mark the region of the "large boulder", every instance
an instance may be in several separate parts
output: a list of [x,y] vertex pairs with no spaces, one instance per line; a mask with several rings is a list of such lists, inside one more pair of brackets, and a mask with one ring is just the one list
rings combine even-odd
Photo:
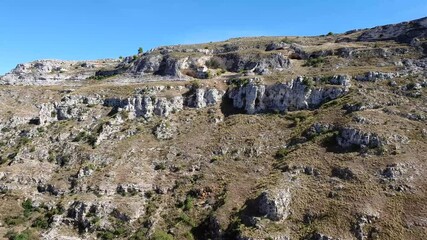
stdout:
[[344,127],[339,130],[339,133],[336,139],[339,146],[344,149],[361,148],[367,147],[369,148],[373,148],[380,147],[382,144],[380,137],[375,133],[367,132],[362,131],[362,130],[350,127]]
[[289,188],[285,188],[283,189],[279,188],[277,189],[267,190],[260,195],[259,200],[259,213],[263,215],[273,221],[279,221],[284,220],[288,217],[290,208],[291,198],[291,194]]
[[195,89],[191,89],[188,95],[185,100],[185,105],[189,107],[196,108],[202,108],[215,105],[221,101],[223,95],[223,91],[218,90],[215,88],[193,88]]

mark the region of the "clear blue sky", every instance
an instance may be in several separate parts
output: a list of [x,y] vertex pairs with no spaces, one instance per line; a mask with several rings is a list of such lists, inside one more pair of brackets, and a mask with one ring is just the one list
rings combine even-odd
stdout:
[[363,28],[415,19],[427,16],[427,0],[277,0],[115,0],[0,0],[0,74],[7,72],[18,63],[41,59],[62,59],[73,60],[107,58],[115,58],[134,54],[140,46],[147,50],[156,46],[214,41],[243,36],[276,35],[317,35],[329,32],[341,32],[357,28]]

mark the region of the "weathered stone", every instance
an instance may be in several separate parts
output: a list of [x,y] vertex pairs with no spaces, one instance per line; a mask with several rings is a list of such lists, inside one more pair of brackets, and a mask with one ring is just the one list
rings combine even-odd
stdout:
[[157,139],[162,140],[168,140],[173,138],[174,132],[174,128],[168,123],[163,121],[158,125],[156,126],[153,132]]
[[401,164],[392,164],[390,165],[389,165],[383,170],[381,174],[386,178],[390,180],[396,180],[399,178],[406,172],[405,165]]
[[360,76],[356,76],[355,79],[358,81],[363,81],[374,82],[378,80],[389,80],[399,77],[399,73],[392,73],[374,72],[368,72],[364,75]]
[[290,45],[283,42],[273,42],[269,44],[266,47],[266,51],[281,50],[282,50],[289,47]]
[[289,207],[291,200],[291,194],[289,188],[285,189],[278,189],[270,190],[263,192],[259,198],[259,210],[260,214],[264,215],[271,220],[276,221],[284,220],[288,217],[289,213]]
[[[246,85],[235,88],[228,92],[228,97],[233,100],[233,105],[235,108],[244,109],[249,114],[253,114],[258,112],[275,111],[282,112],[314,108],[319,106],[324,102],[335,99],[342,96],[348,92],[348,88],[344,86],[339,86],[315,88],[306,85],[304,78],[298,76],[298,78],[287,83],[281,83],[269,86],[262,85],[251,82]],[[348,81],[342,81],[342,83],[348,85]]]
[[336,139],[339,146],[345,149],[350,149],[355,147],[360,148],[366,147],[373,148],[381,146],[382,143],[378,135],[374,133],[366,132],[361,131],[361,130],[350,127],[344,127],[339,130],[339,133]]
[[337,177],[344,180],[352,180],[356,178],[355,174],[348,168],[346,168],[334,167],[331,172],[333,177]]

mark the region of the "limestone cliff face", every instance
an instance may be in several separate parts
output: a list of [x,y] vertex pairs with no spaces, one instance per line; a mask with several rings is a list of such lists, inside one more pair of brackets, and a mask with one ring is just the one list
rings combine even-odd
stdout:
[[83,109],[90,105],[95,105],[103,103],[103,99],[98,95],[93,97],[83,96],[70,95],[63,98],[59,102],[55,102],[45,103],[39,105],[39,116],[35,118],[39,124],[43,125],[51,123],[60,120],[68,120],[72,119],[81,120],[85,118],[87,111]]
[[248,114],[252,114],[260,112],[276,111],[281,112],[306,109],[311,109],[317,107],[323,103],[345,95],[349,91],[350,83],[350,76],[335,76],[329,80],[329,83],[334,85],[322,87],[314,87],[310,86],[307,79],[300,77],[287,83],[280,83],[269,86],[252,82],[244,86],[242,86],[232,89],[228,92],[228,96],[233,102],[233,107],[245,110]]
[[[323,239],[427,239],[425,213],[427,162],[425,158],[427,146],[427,55],[422,49],[427,39],[416,39],[426,32],[416,32],[425,25],[425,19],[412,22],[349,33],[312,37],[263,37],[231,39],[223,42],[165,47],[117,60],[82,61],[78,62],[49,60],[22,64],[0,79],[0,191],[3,212],[0,216],[0,237],[15,239],[11,234],[36,233],[31,239],[246,239],[304,240]],[[410,42],[399,42],[399,36],[407,36]],[[57,86],[6,86],[11,85],[43,85]],[[390,39],[386,42],[363,42],[369,41]],[[367,39],[357,41],[361,35]]]
[[154,115],[163,117],[167,117],[172,113],[180,111],[185,107],[198,108],[202,108],[220,103],[223,93],[214,88],[198,88],[189,91],[189,94],[185,94],[185,96],[177,96],[168,98],[164,97],[158,97],[154,95],[144,95],[140,94],[132,97],[123,99],[117,98],[109,98],[104,100],[104,105],[109,107],[120,108],[130,113],[131,118],[139,117],[150,118]]

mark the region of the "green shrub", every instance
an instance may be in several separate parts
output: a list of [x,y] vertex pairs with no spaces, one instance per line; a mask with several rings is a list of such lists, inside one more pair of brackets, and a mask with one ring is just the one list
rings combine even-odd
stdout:
[[189,240],[194,240],[194,237],[192,233],[190,232],[188,232],[184,234],[186,239]]
[[328,31],[327,36],[333,36],[335,34],[333,32],[329,32]]
[[249,83],[249,79],[245,78],[232,78],[234,79],[230,79],[227,83],[229,85],[236,87],[244,86],[248,84]]
[[21,205],[24,209],[24,216],[26,217],[30,216],[33,211],[37,209],[35,208],[34,208],[32,204],[33,204],[31,199],[26,199]]
[[83,131],[81,132],[79,132],[76,137],[71,141],[76,142],[82,141],[81,140],[86,138],[87,136],[87,132]]
[[166,168],[166,164],[162,162],[163,163],[159,163],[155,165],[154,170],[165,170]]
[[193,80],[190,82],[191,88],[192,89],[197,89],[201,87],[202,85],[200,81],[201,80]]
[[19,145],[25,145],[31,142],[31,139],[27,137],[21,137],[19,140]]
[[48,229],[49,225],[48,219],[44,217],[39,217],[35,219],[32,225],[32,227],[43,229]]
[[153,240],[174,240],[173,236],[163,231],[158,230],[156,231],[155,231],[152,237]]
[[58,156],[56,158],[57,163],[62,167],[66,165],[70,162],[71,158],[71,155],[67,154],[62,155]]
[[192,209],[194,204],[194,198],[192,196],[188,195],[187,194],[186,200],[185,198],[183,209],[184,211],[188,211]]
[[224,69],[226,68],[224,63],[222,59],[217,57],[214,57],[212,58],[206,62],[206,66],[209,68],[214,69]]
[[90,145],[94,148],[95,148],[96,140],[97,142],[97,137],[92,134],[91,134],[87,136],[86,139],[87,143]]
[[3,127],[1,130],[1,132],[6,133],[6,132],[10,132],[11,129],[7,127]]
[[206,78],[209,79],[213,78],[213,74],[212,71],[208,70],[206,73]]
[[332,77],[330,76],[323,76],[321,77],[320,77],[319,81],[322,83],[328,84],[328,82],[329,84]]
[[11,240],[23,240],[38,239],[35,235],[30,229],[27,229],[18,234],[16,232],[12,231],[7,232],[5,236],[6,237]]
[[143,53],[143,49],[144,48],[140,47],[138,49],[138,54],[142,54]]
[[52,162],[56,160],[56,155],[54,151],[53,150],[49,150],[48,155],[49,153],[48,158],[48,162]]
[[27,240],[34,239],[34,236],[31,235],[33,235],[31,231],[30,233],[30,229],[29,231],[28,229],[24,231],[18,234],[18,233],[11,231],[12,232],[7,232],[5,237],[6,237],[11,240]]
[[280,41],[287,44],[291,44],[294,42],[287,37],[284,38]]
[[24,216],[20,215],[21,216],[12,216],[6,217],[4,221],[5,221],[6,225],[10,226],[14,226],[22,224],[25,222],[26,222],[26,218]]
[[117,74],[112,74],[114,75],[95,75],[88,78],[90,80],[96,80],[98,81],[103,80],[114,76]]
[[289,151],[288,149],[282,147],[278,149],[275,155],[275,158],[279,160],[282,160],[283,159],[288,155]]
[[406,87],[408,90],[413,90],[415,88],[416,84],[417,83],[411,82],[407,84]]
[[107,240],[114,239],[115,237],[114,233],[113,233],[109,231],[105,231],[105,232],[98,233],[98,237],[101,239]]
[[315,84],[314,80],[312,78],[308,77],[304,77],[302,83],[309,88],[312,88]]
[[130,240],[143,240],[147,239],[146,236],[146,234],[147,230],[145,229],[140,229],[136,231],[130,238]]
[[318,67],[324,63],[324,59],[322,57],[319,57],[315,58],[311,58],[307,59],[304,65],[302,66],[307,67]]
[[179,217],[179,220],[183,222],[192,227],[195,227],[196,225],[194,221],[186,214],[185,213],[181,213]]

